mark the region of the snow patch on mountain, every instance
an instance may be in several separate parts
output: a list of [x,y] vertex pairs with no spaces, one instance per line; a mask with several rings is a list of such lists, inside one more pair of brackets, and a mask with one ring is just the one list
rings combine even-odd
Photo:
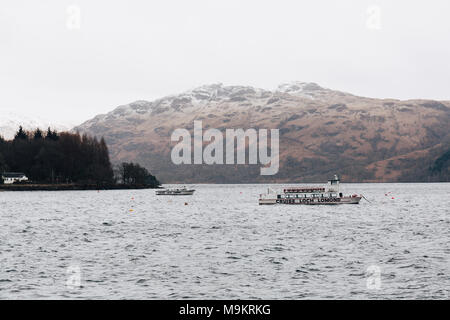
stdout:
[[315,83],[294,81],[294,82],[285,83],[278,86],[276,90],[278,92],[285,93],[314,100],[323,95],[327,93],[332,92],[332,90],[326,89],[322,87]]

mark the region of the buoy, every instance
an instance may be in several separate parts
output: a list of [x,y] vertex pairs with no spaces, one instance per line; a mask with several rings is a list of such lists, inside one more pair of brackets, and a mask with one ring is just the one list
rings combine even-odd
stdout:
[[185,201],[185,205],[188,205],[187,201],[186,203]]

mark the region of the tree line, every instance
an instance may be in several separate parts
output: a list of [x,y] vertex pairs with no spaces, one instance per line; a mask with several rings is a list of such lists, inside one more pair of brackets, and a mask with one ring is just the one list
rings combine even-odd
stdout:
[[160,183],[144,168],[132,163],[123,163],[114,169],[110,161],[108,148],[103,138],[99,139],[84,134],[64,132],[58,133],[50,128],[45,132],[39,129],[32,131],[25,131],[21,126],[13,139],[8,141],[0,137],[0,172],[17,172],[24,173],[34,183],[77,183],[102,185],[106,186],[119,183],[131,185],[147,185],[156,186]]

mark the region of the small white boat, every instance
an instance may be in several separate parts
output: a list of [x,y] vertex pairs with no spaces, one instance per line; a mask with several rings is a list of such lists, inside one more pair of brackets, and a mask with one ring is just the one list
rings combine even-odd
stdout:
[[188,189],[185,187],[181,187],[183,188],[170,188],[156,191],[156,195],[194,195],[192,194],[196,191],[193,189]]
[[290,204],[303,205],[328,205],[351,204],[358,204],[363,196],[354,194],[355,195],[345,196],[339,191],[339,179],[336,174],[334,178],[329,180],[327,187],[310,187],[306,186],[302,187],[292,187],[286,188],[281,192],[274,192],[269,189],[267,193],[260,195],[259,202],[260,205]]

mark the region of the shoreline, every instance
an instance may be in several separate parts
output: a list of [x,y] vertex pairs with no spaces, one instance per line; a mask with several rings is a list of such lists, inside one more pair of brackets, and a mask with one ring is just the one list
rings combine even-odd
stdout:
[[104,190],[120,190],[143,189],[156,189],[160,187],[149,186],[145,185],[125,185],[121,184],[115,185],[104,185],[82,184],[16,184],[6,185],[2,184],[4,185],[0,185],[0,191],[81,191]]

